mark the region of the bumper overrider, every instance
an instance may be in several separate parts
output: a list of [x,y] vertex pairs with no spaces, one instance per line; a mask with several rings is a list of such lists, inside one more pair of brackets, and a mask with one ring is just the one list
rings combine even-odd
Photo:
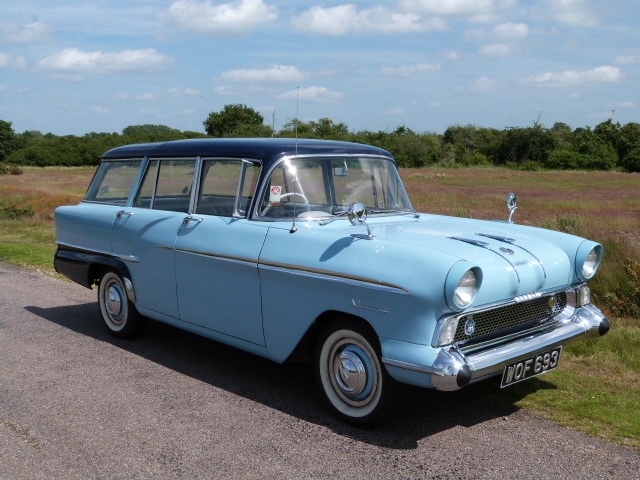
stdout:
[[511,363],[549,350],[555,347],[566,346],[579,340],[604,335],[609,331],[610,323],[606,316],[594,305],[589,304],[579,307],[569,307],[541,330],[528,334],[516,339],[477,350],[460,348],[456,345],[442,348],[431,365],[426,365],[383,357],[383,363],[395,371],[409,383],[420,384],[424,381],[411,381],[410,377],[417,374],[421,377],[426,375],[430,377],[431,385],[435,390],[452,391],[460,389],[469,384],[485,378],[502,374],[505,367]]

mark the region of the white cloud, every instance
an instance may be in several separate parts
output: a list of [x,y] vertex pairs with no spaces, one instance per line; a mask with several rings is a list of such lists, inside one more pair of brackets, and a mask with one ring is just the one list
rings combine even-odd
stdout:
[[15,44],[24,44],[43,43],[49,41],[53,31],[51,28],[44,24],[38,21],[27,24],[10,23],[2,26],[0,28],[4,35],[6,41]]
[[467,17],[469,21],[481,23],[489,23],[498,21],[502,16],[505,10],[515,4],[516,0],[402,0],[400,3],[401,8],[410,12],[416,12],[429,15],[436,15],[448,17]]
[[17,56],[1,52],[0,53],[0,68],[10,68],[17,71],[20,70],[24,70],[26,67],[26,59],[21,56]]
[[405,113],[405,109],[401,108],[396,108],[394,109],[393,109],[383,112],[384,114],[393,115],[402,115]]
[[546,0],[551,17],[557,21],[571,26],[586,27],[593,27],[599,24],[598,20],[595,14],[590,11],[588,2],[584,0]]
[[171,4],[167,11],[163,12],[160,16],[168,19],[170,23],[181,29],[204,34],[225,35],[237,35],[241,36],[249,34],[257,25],[273,21],[278,17],[276,8],[268,5],[262,0],[240,0],[230,3],[216,4],[210,0],[200,2],[196,0],[179,0]]
[[395,12],[385,7],[377,7],[359,10],[355,4],[345,4],[334,7],[326,8],[319,6],[315,6],[292,19],[292,26],[300,32],[324,35],[338,36],[350,33],[357,34],[390,34],[422,32],[446,29],[446,24],[443,20],[436,18],[425,20],[420,15],[413,13],[405,13]]
[[619,65],[627,65],[636,63],[640,62],[640,55],[636,54],[624,54],[626,55],[621,55],[615,58],[614,63],[614,64]]
[[460,54],[455,51],[451,50],[449,51],[443,52],[442,55],[446,60],[452,61],[456,61],[460,59]]
[[163,54],[152,48],[135,50],[128,50],[112,53],[100,51],[86,52],[76,48],[68,48],[49,57],[42,59],[38,64],[39,69],[55,73],[86,74],[102,74],[124,72],[144,72],[160,68],[172,62],[173,58]]
[[96,105],[93,110],[97,113],[100,114],[108,114],[110,111],[110,109],[100,105]]
[[331,91],[325,87],[312,86],[309,87],[291,90],[280,95],[276,98],[283,100],[294,100],[298,98],[301,100],[323,103],[335,102],[340,100],[344,97],[343,92]]
[[189,108],[182,110],[180,113],[185,116],[189,116],[193,115],[197,113],[197,110],[194,108]]
[[637,108],[637,104],[633,102],[629,101],[627,102],[620,102],[614,105],[616,109],[617,108],[621,108],[623,109],[627,108],[634,109],[632,108]]
[[571,70],[558,73],[547,72],[539,75],[536,75],[521,79],[519,83],[545,87],[559,87],[591,85],[606,83],[614,83],[619,82],[623,75],[621,71],[618,67],[608,66],[601,66],[593,69],[579,72]]
[[498,82],[487,77],[480,77],[470,88],[471,90],[481,92],[486,92],[496,90],[499,86]]
[[293,66],[279,65],[275,65],[271,67],[260,69],[239,69],[223,72],[218,78],[219,80],[235,82],[251,82],[251,83],[300,81],[309,77],[309,73],[302,72]]
[[188,87],[174,87],[169,90],[172,97],[183,97],[193,95],[201,95],[202,91]]
[[526,37],[529,33],[529,25],[522,23],[516,23],[508,22],[495,26],[492,30],[493,34],[498,38],[507,39],[517,39]]
[[502,44],[490,44],[484,46],[480,48],[479,52],[483,55],[493,57],[502,57],[510,55],[513,51],[512,47]]
[[408,65],[397,67],[383,67],[381,71],[385,75],[401,77],[408,77],[418,73],[440,71],[441,67],[439,63],[433,64],[422,64]]

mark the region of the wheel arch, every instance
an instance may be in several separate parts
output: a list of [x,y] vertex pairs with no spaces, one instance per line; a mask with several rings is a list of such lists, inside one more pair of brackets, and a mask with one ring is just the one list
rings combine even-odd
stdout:
[[379,353],[381,348],[378,335],[374,328],[365,318],[338,310],[327,310],[319,315],[307,330],[293,351],[285,361],[287,363],[303,363],[313,360],[314,351],[317,338],[325,328],[333,323],[344,322],[348,322],[368,331],[377,342],[374,348],[377,348]]
[[98,285],[101,278],[107,271],[113,271],[119,274],[123,278],[127,292],[128,297],[135,305],[136,301],[135,290],[133,284],[133,280],[129,268],[123,260],[106,254],[88,251],[59,245],[55,256],[54,265],[58,273],[60,273],[75,282],[87,288],[91,289],[93,285]]

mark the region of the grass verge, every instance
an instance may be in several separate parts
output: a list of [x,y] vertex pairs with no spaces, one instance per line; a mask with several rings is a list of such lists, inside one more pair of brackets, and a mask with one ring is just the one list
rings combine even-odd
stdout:
[[[559,370],[499,391],[495,382],[489,382],[477,391],[497,402],[508,402],[565,425],[614,442],[640,449],[640,283],[640,197],[637,192],[640,174],[623,174],[612,172],[529,172],[492,169],[437,169],[403,170],[403,177],[416,209],[423,212],[488,219],[507,219],[506,200],[508,192],[517,192],[521,203],[514,220],[519,223],[565,231],[598,241],[605,246],[605,260],[595,280],[591,283],[595,301],[612,319],[611,332],[603,338],[578,343],[564,350]],[[0,260],[54,274],[55,231],[52,211],[57,205],[78,203],[93,174],[94,168],[26,168],[23,175],[0,175]]]

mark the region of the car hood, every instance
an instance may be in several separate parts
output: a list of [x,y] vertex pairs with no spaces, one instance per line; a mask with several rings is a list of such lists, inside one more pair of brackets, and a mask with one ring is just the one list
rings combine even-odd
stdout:
[[[491,303],[500,300],[563,287],[571,283],[573,276],[573,260],[578,247],[584,239],[561,233],[512,224],[423,214],[419,221],[398,223],[371,223],[372,232],[378,241],[405,245],[419,256],[421,251],[428,256],[445,254],[478,267],[482,270],[483,285],[475,304]],[[558,235],[565,241],[558,242]]]

